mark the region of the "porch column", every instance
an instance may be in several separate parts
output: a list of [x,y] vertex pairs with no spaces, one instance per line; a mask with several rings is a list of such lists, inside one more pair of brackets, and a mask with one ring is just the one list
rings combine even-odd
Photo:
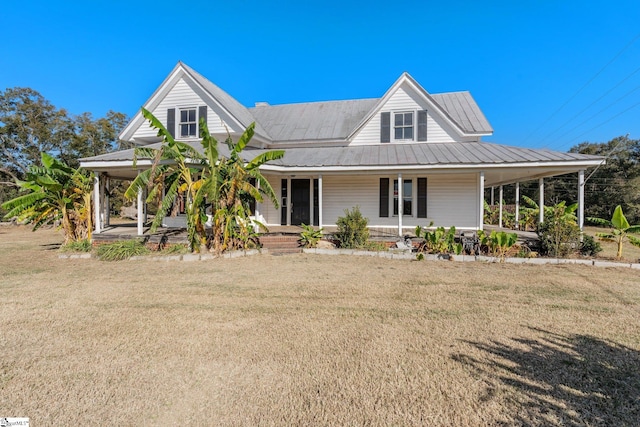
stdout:
[[287,193],[288,197],[287,198],[286,221],[286,225],[289,226],[291,225],[291,210],[292,206],[291,197],[292,199],[291,190],[291,177],[287,178]]
[[545,222],[544,221],[544,180],[543,178],[539,178],[539,204],[538,202],[539,208],[539,223]]
[[502,228],[503,224],[503,185],[500,185],[499,190],[499,228]]
[[516,182],[515,185],[515,228],[519,230],[519,210],[520,204],[519,200],[520,196],[520,189],[519,182]]
[[491,189],[491,196],[490,200],[492,207],[494,204],[494,191],[495,187],[492,186]]
[[319,228],[322,228],[323,224],[323,179],[321,174],[319,175],[318,176],[318,205],[319,210],[318,215],[318,220]]
[[403,235],[402,231],[403,201],[403,182],[402,175],[400,172],[398,175],[398,235],[401,236]]
[[[109,227],[110,223],[110,200],[109,191],[105,191],[105,197],[104,216],[105,214],[104,221],[104,225]],[[111,185],[110,180],[111,179],[107,176],[104,177],[105,183],[105,188],[109,190],[110,190]]]
[[142,236],[144,232],[143,225],[144,218],[143,205],[143,188],[139,186],[137,194],[137,235]]
[[100,188],[100,177],[98,173],[94,177],[94,233],[99,234],[101,231],[101,224],[100,220],[101,214],[100,197],[101,199]]
[[584,177],[584,170],[580,170],[578,173],[578,224],[580,229],[582,230],[584,225],[584,188],[585,184]]
[[478,230],[483,230],[484,212],[484,179],[485,181],[484,171],[479,172],[478,186],[479,204],[478,202],[479,211],[478,226]]

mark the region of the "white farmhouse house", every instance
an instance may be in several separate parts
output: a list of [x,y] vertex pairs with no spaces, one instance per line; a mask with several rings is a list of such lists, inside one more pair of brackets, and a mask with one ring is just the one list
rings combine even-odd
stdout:
[[[189,141],[199,147],[199,119],[204,117],[212,134],[222,141],[230,134],[238,137],[252,121],[256,123],[256,134],[245,154],[250,157],[265,149],[285,149],[285,158],[264,165],[261,169],[280,198],[281,206],[278,210],[268,202],[254,208],[268,226],[309,224],[332,227],[347,208],[358,206],[371,227],[386,229],[400,235],[418,225],[453,226],[460,229],[483,229],[484,188],[536,179],[543,191],[543,178],[573,172],[579,175],[579,219],[582,226],[584,170],[602,163],[602,157],[514,147],[483,142],[482,137],[493,135],[493,130],[469,92],[430,94],[406,72],[380,98],[273,105],[259,101],[254,107],[247,108],[207,79],[180,61],[144,105],[180,140]],[[130,179],[151,162],[139,159],[134,169],[132,149],[81,159],[81,166],[95,172],[96,232],[100,232],[108,220],[105,208],[105,186],[110,178]],[[158,144],[159,138],[139,111],[120,134],[120,139],[139,145]],[[143,201],[141,193],[138,198],[138,233],[142,235]]]

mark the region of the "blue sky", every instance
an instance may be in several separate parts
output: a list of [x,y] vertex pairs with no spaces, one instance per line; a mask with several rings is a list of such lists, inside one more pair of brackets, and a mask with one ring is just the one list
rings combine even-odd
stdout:
[[637,0],[605,1],[524,0],[520,1],[333,1],[163,1],[49,1],[33,0],[5,3],[0,10],[5,36],[0,47],[0,89],[22,85],[39,91],[55,105],[76,114],[88,111],[99,117],[111,109],[133,115],[180,59],[249,107],[260,100],[271,104],[376,97],[382,96],[404,70],[412,74],[430,94],[469,89],[494,128],[494,135],[484,140],[505,144],[565,151],[581,141],[602,142],[629,133],[631,138],[640,138],[640,4]]

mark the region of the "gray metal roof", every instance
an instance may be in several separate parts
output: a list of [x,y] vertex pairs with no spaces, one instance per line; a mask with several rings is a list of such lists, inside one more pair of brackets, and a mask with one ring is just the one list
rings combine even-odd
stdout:
[[284,158],[269,164],[287,167],[336,167],[368,166],[375,167],[449,165],[471,165],[525,163],[546,162],[562,162],[598,160],[602,157],[571,153],[566,153],[548,150],[539,150],[501,145],[483,142],[467,142],[463,143],[425,143],[368,145],[341,147],[286,148]]
[[431,94],[432,98],[467,132],[471,133],[476,132],[493,132],[493,129],[471,95],[468,91],[463,91],[459,92],[454,92],[438,94]]
[[[286,148],[284,158],[268,164],[287,168],[306,167],[347,167],[368,166],[373,167],[414,166],[419,167],[429,166],[466,165],[473,166],[487,164],[502,164],[507,165],[517,163],[600,161],[602,157],[582,154],[525,148],[501,145],[484,142],[467,142],[463,143],[424,143],[367,145],[339,147],[318,147]],[[92,162],[131,161],[135,150],[130,149],[82,159],[81,163]],[[246,148],[243,153],[246,161],[248,161],[266,150]],[[218,146],[221,155],[229,156],[227,145],[221,142]],[[202,153],[202,145],[198,142],[192,142],[192,146]],[[158,143],[147,147],[160,147]]]
[[271,106],[267,105],[248,109],[259,124],[261,123],[275,141],[297,141],[332,140],[345,139],[352,130],[370,111],[376,103],[377,99],[351,100],[302,103]]

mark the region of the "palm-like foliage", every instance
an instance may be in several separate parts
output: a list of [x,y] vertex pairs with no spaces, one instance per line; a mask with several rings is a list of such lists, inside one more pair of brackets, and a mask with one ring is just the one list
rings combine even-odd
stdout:
[[81,169],[74,169],[45,152],[41,152],[41,158],[43,166],[32,166],[29,170],[24,181],[17,181],[17,184],[28,192],[4,203],[2,207],[8,211],[5,218],[11,218],[16,217],[19,221],[32,224],[34,231],[44,225],[60,221],[65,243],[91,238],[92,223],[91,195],[92,185],[92,175],[88,174]]
[[203,179],[199,178],[207,165],[207,159],[190,145],[176,140],[155,116],[143,107],[142,114],[158,132],[157,135],[162,138],[162,143],[158,148],[144,147],[135,148],[134,167],[139,158],[152,158],[152,166],[138,174],[124,194],[127,199],[134,199],[137,195],[138,191],[146,188],[148,192],[146,199],[147,203],[155,202],[159,203],[156,215],[151,225],[152,233],[161,225],[164,218],[173,207],[178,195],[183,194],[186,198],[185,208],[187,219],[187,231],[190,248],[194,251],[198,251],[202,244],[206,243],[205,226],[206,218],[204,202]]
[[124,196],[132,200],[140,189],[148,188],[147,202],[159,201],[157,213],[150,230],[155,231],[174,204],[179,195],[185,195],[185,208],[189,244],[192,251],[198,251],[201,246],[208,243],[205,225],[207,218],[205,209],[208,202],[211,206],[213,235],[210,244],[218,253],[230,248],[243,247],[251,233],[249,203],[250,198],[261,203],[265,194],[277,206],[277,198],[271,186],[259,169],[264,163],[281,158],[284,154],[283,150],[263,152],[248,163],[241,156],[253,136],[255,124],[251,124],[235,144],[229,135],[226,141],[230,154],[228,158],[221,155],[218,148],[218,142],[210,133],[204,119],[200,120],[200,133],[203,150],[202,154],[188,144],[175,140],[159,120],[144,108],[142,114],[158,132],[158,136],[163,139],[159,148],[142,147],[136,149],[135,158],[148,158],[153,160],[151,168],[141,172],[131,184]]
[[[201,121],[201,136],[203,140],[203,146],[212,167],[212,184],[207,185],[208,195],[212,203],[213,223],[213,236],[212,245],[215,251],[219,253],[227,249],[236,249],[245,245],[252,232],[250,217],[249,201],[264,202],[264,195],[278,208],[278,201],[275,193],[269,182],[262,174],[258,168],[269,161],[280,159],[284,156],[284,150],[276,150],[263,152],[247,163],[242,157],[243,151],[247,146],[254,134],[255,122],[249,125],[236,143],[229,136],[226,141],[230,154],[228,158],[218,154],[217,141],[211,136],[205,123]],[[218,155],[217,161],[213,163],[214,153]]]
[[635,246],[640,247],[640,238],[633,236],[634,233],[640,233],[640,225],[630,225],[623,212],[622,208],[619,204],[615,209],[611,220],[591,217],[587,218],[587,221],[600,225],[611,227],[611,231],[607,233],[597,233],[597,236],[604,240],[613,241],[617,243],[617,253],[616,255],[618,259],[622,259],[623,244],[625,239]]

